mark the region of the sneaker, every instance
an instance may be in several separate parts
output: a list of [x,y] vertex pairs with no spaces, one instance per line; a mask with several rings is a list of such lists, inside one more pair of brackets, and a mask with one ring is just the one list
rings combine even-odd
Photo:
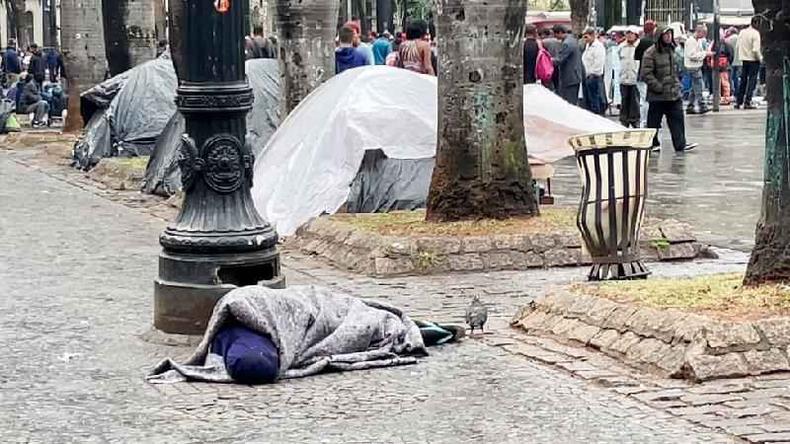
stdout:
[[704,107],[703,109],[702,107],[698,113],[699,114],[705,114],[709,112],[710,112],[710,108]]
[[692,115],[693,114],[698,114],[698,112],[693,108],[689,108],[686,110],[686,114]]
[[651,147],[651,152],[660,152],[661,150],[661,145],[655,145]]
[[690,151],[696,148],[700,144],[696,143],[687,143],[683,149],[681,150],[675,150],[678,152],[685,152]]
[[746,104],[745,106],[744,104],[744,109],[750,110],[754,110],[759,108],[756,105],[752,104]]
[[741,105],[739,104],[735,104],[734,107],[734,109],[739,110],[741,109]]
[[42,122],[39,122],[35,121],[37,122],[32,122],[32,128],[36,129],[45,127],[47,126],[46,123]]

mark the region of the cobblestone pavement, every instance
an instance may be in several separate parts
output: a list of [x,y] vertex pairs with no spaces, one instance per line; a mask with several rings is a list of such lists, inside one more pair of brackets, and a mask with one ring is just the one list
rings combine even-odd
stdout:
[[[582,277],[583,269],[387,280],[356,278],[297,256],[285,258],[290,284],[311,282],[335,285],[359,295],[385,298],[409,308],[415,315],[456,321],[471,293],[478,291],[492,308],[495,334],[439,349],[416,366],[313,377],[264,387],[197,384],[150,386],[143,381],[143,373],[164,355],[182,357],[190,352],[187,346],[165,346],[143,340],[151,323],[152,279],[156,273],[157,238],[164,221],[107,200],[9,160],[0,153],[0,335],[3,351],[0,367],[0,442],[19,442],[457,442],[732,442],[732,438],[720,431],[693,424],[626,395],[508,350],[515,332],[505,327],[505,321],[518,307],[553,283]],[[662,273],[681,273],[685,267],[662,267]],[[738,259],[723,268],[741,266]],[[718,263],[700,266],[722,268]]]

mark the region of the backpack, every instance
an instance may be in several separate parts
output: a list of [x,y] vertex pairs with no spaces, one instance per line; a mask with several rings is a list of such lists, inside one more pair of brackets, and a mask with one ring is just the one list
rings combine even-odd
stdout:
[[554,71],[554,66],[552,57],[548,50],[539,42],[539,50],[536,61],[535,74],[537,79],[541,81],[544,85],[550,83],[552,79]]

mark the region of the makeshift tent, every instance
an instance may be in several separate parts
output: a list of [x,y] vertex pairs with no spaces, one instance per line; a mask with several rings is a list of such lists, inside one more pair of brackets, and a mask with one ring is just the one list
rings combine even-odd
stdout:
[[159,58],[137,66],[92,88],[81,95],[81,106],[83,110],[83,117],[88,123],[82,137],[76,142],[74,150],[74,165],[84,169],[92,168],[102,157],[148,155],[153,151],[154,144],[176,109],[174,101],[177,79],[169,56],[165,54]]
[[[278,61],[270,59],[253,59],[246,62],[246,73],[255,98],[251,112],[247,116],[247,135],[254,154],[259,154],[279,124],[280,86]],[[181,188],[180,171],[178,165],[178,151],[182,135],[185,130],[185,120],[177,111],[171,118],[157,141],[147,167],[143,184],[143,192],[168,196],[173,194]]]
[[[437,79],[433,77],[383,66],[372,66],[349,70],[331,79],[311,93],[285,120],[264,149],[255,166],[253,196],[258,211],[273,224],[281,235],[290,235],[310,219],[325,213],[332,214],[345,204],[353,211],[375,211],[423,206],[428,191],[437,137]],[[569,104],[540,85],[526,85],[524,89],[524,113],[527,144],[532,163],[549,163],[574,154],[566,141],[571,136],[589,132],[626,130],[618,124]],[[380,154],[367,154],[367,150],[380,150]]]

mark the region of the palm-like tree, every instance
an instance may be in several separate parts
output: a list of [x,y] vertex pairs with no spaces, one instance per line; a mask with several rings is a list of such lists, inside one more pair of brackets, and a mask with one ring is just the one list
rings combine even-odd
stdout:
[[296,107],[301,100],[322,83],[334,75],[334,43],[338,14],[339,0],[276,0],[277,16],[277,28],[280,49],[279,55],[286,114]]
[[83,123],[80,112],[80,93],[98,83],[104,79],[106,64],[102,22],[101,0],[61,0],[61,30],[62,46],[68,83],[69,103],[68,117],[64,131],[76,131],[82,128]]
[[522,40],[527,0],[490,0],[486,3],[474,0],[439,0],[438,12],[439,60],[439,128],[437,156],[428,200],[427,219],[435,221],[487,218],[501,218],[518,215],[537,215],[539,211],[529,166],[524,134],[523,113],[523,79]]
[[753,0],[754,9],[761,17],[761,40],[766,71],[767,125],[765,148],[765,164],[762,212],[757,227],[755,244],[744,282],[751,285],[769,282],[790,282],[790,136],[788,127],[790,122],[790,5],[787,0]]

